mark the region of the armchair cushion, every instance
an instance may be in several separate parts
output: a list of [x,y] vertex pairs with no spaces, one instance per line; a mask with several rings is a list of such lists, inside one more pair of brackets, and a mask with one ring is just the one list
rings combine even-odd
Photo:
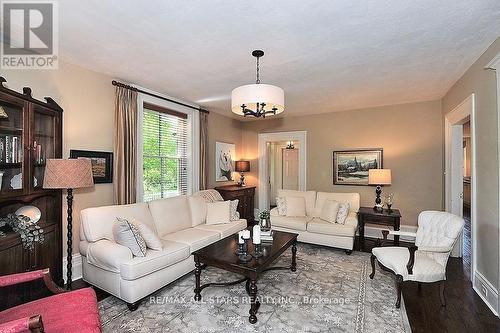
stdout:
[[46,332],[56,332],[60,333],[71,332],[84,332],[88,333],[101,332],[99,314],[95,292],[90,288],[85,288],[74,291],[55,295],[17,306],[0,312],[0,323],[4,323],[36,315],[41,315],[44,326]]
[[372,250],[373,254],[381,264],[395,273],[401,275],[404,281],[433,282],[444,280],[446,279],[444,267],[421,251],[416,251],[415,256],[415,260],[413,268],[413,274],[409,275],[406,265],[407,265],[410,256],[408,248],[402,247],[377,247]]

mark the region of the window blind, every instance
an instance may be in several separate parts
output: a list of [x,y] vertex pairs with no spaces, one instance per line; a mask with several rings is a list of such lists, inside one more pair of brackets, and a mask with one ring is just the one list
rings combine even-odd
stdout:
[[168,110],[162,112],[161,108],[152,106],[145,104],[143,111],[143,122],[142,126],[143,144],[143,185],[144,193],[143,200],[145,202],[157,199],[187,194],[188,188],[188,124],[186,115]]

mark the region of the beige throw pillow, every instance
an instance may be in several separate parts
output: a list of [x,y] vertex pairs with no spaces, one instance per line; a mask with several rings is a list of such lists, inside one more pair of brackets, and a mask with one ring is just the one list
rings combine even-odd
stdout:
[[230,217],[230,211],[231,201],[224,201],[222,202],[207,203],[207,214],[206,223],[207,225],[214,224],[225,224],[231,222]]
[[323,205],[321,210],[320,219],[326,221],[330,223],[336,223],[340,204],[338,201],[332,200],[326,200]]
[[303,197],[286,197],[286,216],[289,217],[302,217],[306,216],[306,205],[305,198]]
[[131,222],[136,226],[144,240],[146,244],[147,248],[149,248],[153,250],[161,251],[163,249],[163,245],[161,241],[153,231],[145,224],[136,219],[132,219]]
[[137,227],[126,219],[122,218],[117,218],[117,222],[113,226],[113,235],[117,243],[126,247],[129,248],[134,256],[143,257],[146,255],[146,244]]
[[230,203],[230,221],[237,221],[240,219],[240,215],[238,211],[237,211],[239,200],[237,199],[235,200],[231,200]]

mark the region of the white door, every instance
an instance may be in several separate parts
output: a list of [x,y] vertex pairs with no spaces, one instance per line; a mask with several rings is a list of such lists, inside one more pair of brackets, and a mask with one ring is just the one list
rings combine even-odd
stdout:
[[299,149],[283,149],[282,170],[282,188],[290,190],[298,190],[299,186]]

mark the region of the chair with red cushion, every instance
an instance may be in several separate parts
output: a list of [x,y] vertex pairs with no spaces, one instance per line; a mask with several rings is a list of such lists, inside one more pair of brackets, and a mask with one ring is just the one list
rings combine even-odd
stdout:
[[60,288],[52,281],[48,269],[29,272],[0,276],[0,287],[3,287],[36,280],[42,279],[49,290],[56,295],[37,300],[8,309],[0,312],[0,332],[48,332],[52,333],[77,332],[84,332],[88,333],[101,332],[99,315],[96,294],[92,288],[86,288],[68,292]]

